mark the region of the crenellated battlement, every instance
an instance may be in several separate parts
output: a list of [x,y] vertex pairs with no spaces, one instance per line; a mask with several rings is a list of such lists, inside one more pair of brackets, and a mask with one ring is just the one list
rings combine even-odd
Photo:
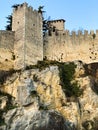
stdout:
[[18,11],[20,11],[26,8],[28,8],[28,4],[27,3],[23,3],[23,4],[18,5],[13,9],[13,13],[14,13]]
[[[80,30],[76,31],[78,32],[72,31],[71,32],[68,30],[58,30],[58,28],[54,28],[56,29],[54,30],[52,29],[47,32],[46,33],[44,37],[44,58],[47,58],[49,60],[65,61],[68,61],[81,60],[87,63],[94,62],[98,61],[98,31],[97,29],[95,33],[92,29],[89,33],[86,29],[84,32]],[[54,26],[51,26],[51,27],[55,26],[56,27],[54,20],[52,25]],[[57,22],[60,24],[60,23],[59,19]]]
[[83,37],[84,39],[89,38],[95,38],[96,39],[97,38],[98,40],[98,31],[97,29],[94,34],[94,31],[95,30],[91,30],[88,34],[88,31],[86,30],[84,30],[84,32],[80,30],[76,31],[78,32],[74,31],[64,30],[65,31],[56,30],[55,28],[55,31],[47,32],[46,31],[45,37],[61,37],[66,39],[67,37],[70,38],[68,37],[73,38],[78,38]]
[[36,15],[40,15],[37,10],[34,9],[34,11],[32,6],[28,6],[28,4],[26,3],[24,3],[17,6],[17,7],[13,9],[13,13],[16,13],[21,11],[26,10],[30,13],[30,12],[36,14]]

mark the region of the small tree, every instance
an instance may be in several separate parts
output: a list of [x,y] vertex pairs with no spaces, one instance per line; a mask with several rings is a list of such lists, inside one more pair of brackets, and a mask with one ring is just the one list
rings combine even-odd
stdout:
[[44,18],[44,13],[47,12],[43,10],[44,6],[39,6],[38,8],[38,12],[41,13],[42,17],[43,27],[43,37],[47,31],[48,31],[50,27],[48,21],[49,20]]
[[44,6],[39,6],[38,9],[38,13],[42,13],[41,14],[43,18],[43,13],[46,11],[43,11]]
[[7,15],[9,16],[5,18],[7,18],[7,23],[9,24],[5,27],[6,29],[7,30],[12,30],[12,15]]
[[[5,18],[7,18],[7,21],[8,25],[4,28],[6,28],[6,30],[12,30],[12,15],[13,14],[9,15]],[[12,8],[17,9],[17,7],[20,5],[18,4],[14,4],[12,7]]]

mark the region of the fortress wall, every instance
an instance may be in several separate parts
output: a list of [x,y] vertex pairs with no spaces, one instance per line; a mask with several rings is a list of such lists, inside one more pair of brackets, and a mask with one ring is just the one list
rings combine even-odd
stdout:
[[81,60],[87,63],[91,62],[95,62],[98,61],[98,53],[97,55],[98,49],[98,40],[97,33],[96,31],[96,36],[94,39],[93,34],[95,33],[91,34],[88,34],[88,33],[86,30],[83,35],[81,31],[79,31],[77,35],[75,32],[71,32],[73,33],[71,35],[67,29],[66,31],[60,32],[54,33],[56,32],[52,32],[52,36],[50,36],[47,34],[44,38],[44,57],[48,57],[46,58],[50,60],[65,61],[68,61]]
[[0,31],[0,48],[2,48],[12,50],[14,49],[14,32],[8,31]]
[[2,69],[7,70],[13,68],[13,57],[14,43],[14,32],[8,31],[0,31],[0,69],[4,70]]
[[12,69],[14,65],[13,52],[11,50],[3,48],[0,48],[0,70],[7,70]]

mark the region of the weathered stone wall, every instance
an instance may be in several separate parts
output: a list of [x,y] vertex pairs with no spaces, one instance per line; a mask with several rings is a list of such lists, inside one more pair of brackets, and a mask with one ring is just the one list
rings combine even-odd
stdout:
[[0,48],[2,48],[12,50],[14,49],[14,32],[10,31],[1,31],[0,29]]
[[81,60],[87,63],[94,62],[98,61],[98,31],[96,31],[96,34],[92,33],[93,31],[89,34],[88,33],[86,30],[83,35],[81,31],[79,31],[77,35],[75,32],[71,32],[73,33],[71,35],[67,29],[66,31],[64,31],[52,32],[52,34],[50,37],[47,33],[46,36],[44,38],[44,59],[45,57],[50,60],[64,61],[68,61]]
[[16,58],[17,56],[15,63],[15,68],[22,68],[26,66],[26,65],[35,64],[36,64],[38,60],[43,60],[43,46],[42,29],[42,18],[40,14],[36,11],[35,10],[33,11],[32,7],[28,7],[27,3],[25,3],[21,5],[16,9],[14,10],[13,15],[13,26],[12,28],[15,32],[15,47],[14,45],[15,52]]
[[14,32],[10,31],[0,31],[0,70],[8,70],[12,68],[13,68],[13,61],[14,61],[13,57],[14,53],[13,54],[14,46]]

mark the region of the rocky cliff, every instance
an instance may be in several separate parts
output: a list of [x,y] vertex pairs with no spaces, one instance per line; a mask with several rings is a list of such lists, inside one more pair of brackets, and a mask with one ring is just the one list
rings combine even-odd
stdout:
[[86,64],[82,63],[81,61],[77,61],[68,63],[64,63],[52,62],[46,61],[48,62],[42,62],[36,66],[30,66],[23,70],[0,71],[0,91],[1,89],[0,96],[0,130],[56,130],[98,130],[98,63]]

